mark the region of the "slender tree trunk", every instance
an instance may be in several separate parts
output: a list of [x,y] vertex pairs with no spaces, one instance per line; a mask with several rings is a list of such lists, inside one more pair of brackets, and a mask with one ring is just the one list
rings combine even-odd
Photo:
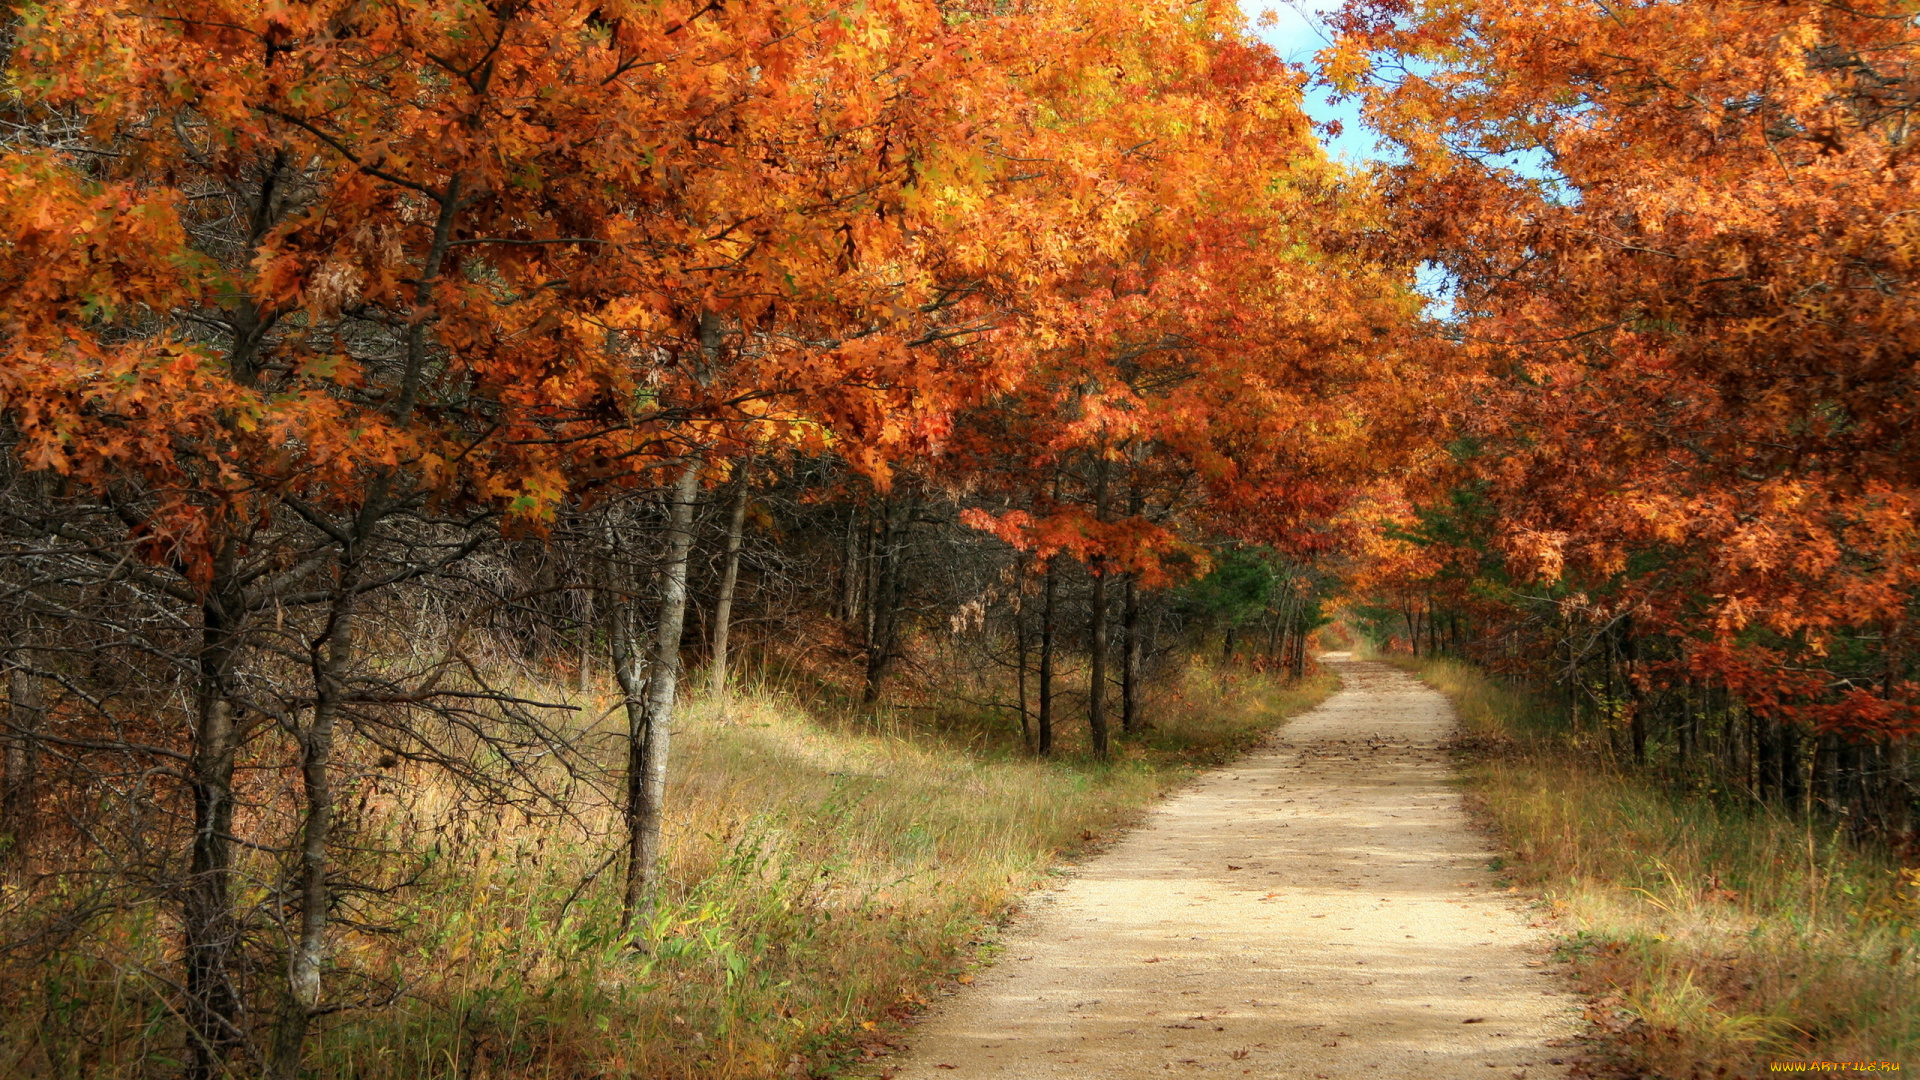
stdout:
[[1887,837],[1888,821],[1889,817],[1887,799],[1891,787],[1888,782],[1887,745],[1884,741],[1875,740],[1861,745],[1862,763],[1861,777],[1864,833],[1884,841]]
[[1304,596],[1300,596],[1292,607],[1290,618],[1290,629],[1293,639],[1290,674],[1291,679],[1297,682],[1304,677],[1306,638]]
[[353,659],[353,616],[359,580],[354,552],[349,552],[330,606],[328,626],[311,650],[316,696],[312,722],[304,733],[297,733],[301,751],[305,809],[300,848],[300,916],[287,963],[287,989],[268,1073],[275,1080],[297,1080],[309,1025],[320,1004],[327,918],[330,906],[327,850],[335,809],[329,770],[336,726],[347,692],[347,678]]
[[1632,633],[1632,624],[1630,620],[1622,623],[1618,633],[1618,648],[1622,669],[1622,694],[1631,713],[1629,718],[1633,760],[1636,768],[1643,769],[1647,766],[1648,731],[1646,717],[1646,702],[1632,675],[1637,661],[1638,644]]
[[854,506],[849,513],[844,549],[842,584],[842,597],[843,619],[850,627],[859,624],[860,585],[864,575],[860,560],[859,508]]
[[[1092,574],[1090,604],[1090,639],[1091,654],[1089,681],[1089,729],[1091,748],[1096,758],[1103,761],[1109,757],[1109,736],[1106,706],[1107,700],[1107,670],[1109,638],[1107,621],[1108,575],[1106,562],[1102,557],[1088,567]],[[1095,522],[1104,522],[1107,510],[1108,490],[1108,464],[1103,460],[1096,463]]]
[[1106,760],[1109,755],[1108,725],[1106,712],[1108,635],[1107,620],[1107,576],[1103,569],[1095,568],[1093,575],[1090,600],[1091,657],[1089,681],[1089,730],[1092,751],[1097,759]]
[[[211,573],[201,605],[200,645],[196,659],[194,725],[187,783],[193,805],[194,825],[187,878],[181,895],[186,998],[183,1011],[188,1033],[186,1080],[208,1080],[227,1073],[227,1061],[246,1040],[230,967],[241,933],[232,901],[234,789],[233,774],[242,733],[240,709],[233,698],[231,681],[245,613],[244,583],[237,572],[243,546],[240,538],[229,535],[213,554]],[[234,382],[252,388],[258,379],[258,349],[278,317],[267,315],[245,289],[227,313],[234,340],[227,357]],[[276,151],[249,209],[246,249],[250,249],[273,228],[287,203],[273,196],[288,167],[288,155]],[[431,291],[447,233],[437,228],[433,256],[418,292]],[[409,333],[410,345],[424,340],[426,324],[419,321]],[[458,198],[458,180],[449,186],[449,195]]]
[[1739,736],[1739,721],[1729,693],[1723,689],[1718,689],[1711,695],[1719,703],[1716,712],[1719,718],[1718,729],[1718,764],[1725,789],[1732,791],[1737,791],[1745,787],[1745,772],[1742,754],[1742,741]]
[[1290,671],[1290,662],[1292,645],[1290,628],[1284,618],[1276,614],[1272,635],[1272,643],[1269,649],[1269,654],[1272,659],[1271,669],[1284,675]]
[[8,680],[9,702],[4,741],[5,774],[4,789],[0,789],[0,867],[0,871],[10,871],[22,866],[31,848],[38,825],[39,736],[43,730],[45,703],[41,680],[31,671],[32,653],[21,648],[15,652]]
[[235,573],[240,543],[230,537],[215,554],[213,579],[202,606],[201,644],[197,660],[196,717],[189,782],[194,806],[194,829],[182,912],[187,992],[185,1008],[189,1037],[187,1076],[190,1080],[210,1080],[225,1073],[227,1060],[245,1039],[239,1025],[239,1004],[232,982],[231,963],[240,932],[231,897],[233,862],[234,769],[240,738],[238,713],[229,686],[243,618],[244,597]]
[[1015,613],[1016,682],[1017,702],[1021,726],[1023,747],[1031,750],[1033,745],[1027,683],[1028,665],[1028,630],[1026,613],[1023,604]]
[[[635,913],[649,909],[657,884],[669,749],[680,665],[680,653],[687,603],[688,565],[693,542],[692,521],[703,457],[695,453],[685,465],[675,485],[669,512],[669,532],[653,651],[639,710],[633,709],[634,693],[628,688],[629,730],[629,758],[626,818],[629,834],[627,877],[622,917],[630,928]],[[639,681],[623,678],[623,690]]]
[[[1123,595],[1122,630],[1122,731],[1129,735],[1137,734],[1143,726],[1140,697],[1144,644],[1142,633],[1138,573],[1131,573],[1126,576]],[[1145,507],[1145,497],[1138,484],[1130,478],[1128,482],[1127,515],[1131,518],[1139,518]]]
[[1757,799],[1760,793],[1761,781],[1760,738],[1759,717],[1749,710],[1741,710],[1740,713],[1745,722],[1743,744],[1744,756],[1741,769],[1742,785],[1750,798]]
[[1128,575],[1124,586],[1122,623],[1123,637],[1122,696],[1122,731],[1130,735],[1138,733],[1141,726],[1139,703],[1139,686],[1142,652],[1138,584],[1136,575]]
[[1804,772],[1802,743],[1799,730],[1790,723],[1781,723],[1778,733],[1779,788],[1783,807],[1795,811],[1802,810],[1805,801]]
[[886,540],[885,533],[887,510],[883,505],[880,516],[870,523],[867,531],[864,570],[862,584],[863,638],[870,663],[885,603],[881,595],[884,575],[885,546]]
[[1278,609],[1269,609],[1266,615],[1267,621],[1267,636],[1265,652],[1268,663],[1276,668],[1284,667],[1286,644],[1286,601],[1284,597]]
[[1860,794],[1860,778],[1862,758],[1858,744],[1842,738],[1836,760],[1839,812],[1855,835],[1859,834],[1861,820],[1864,816]]
[[870,630],[863,701],[868,704],[876,704],[881,694],[885,677],[897,651],[898,642],[901,581],[904,570],[900,549],[900,538],[904,529],[896,521],[896,514],[905,519],[911,519],[913,507],[909,504],[903,508],[889,507],[883,511],[880,533],[870,558],[876,565],[875,585],[868,602]]
[[1049,560],[1044,576],[1038,685],[1037,753],[1042,756],[1051,754],[1053,738],[1053,669],[1057,584],[1056,561]]
[[1290,679],[1297,680],[1303,674],[1304,638],[1300,628],[1304,599],[1294,582],[1289,578],[1287,594],[1284,601],[1281,622],[1281,668]]
[[1890,840],[1897,844],[1907,842],[1913,830],[1912,799],[1910,772],[1910,739],[1906,737],[1893,737],[1886,747],[1887,771],[1887,825]]
[[[641,788],[644,778],[647,686],[646,655],[639,603],[639,583],[630,569],[624,587],[610,592],[610,645],[614,675],[622,696],[622,703],[628,719],[628,753],[626,805],[630,839],[633,832],[631,810],[642,799]],[[614,528],[609,524],[609,547],[618,561],[618,548]]]
[[[1890,834],[1889,840],[1895,844],[1907,844],[1913,837],[1913,796],[1911,784],[1910,737],[1894,736],[1887,743],[1887,827]],[[1893,689],[1905,667],[1901,629],[1897,624],[1889,624],[1883,631],[1884,654],[1883,692],[1890,700],[1893,696]]]
[[1692,682],[1689,678],[1682,686],[1681,691],[1682,714],[1676,736],[1678,764],[1681,771],[1684,775],[1689,771],[1694,751],[1695,706]]
[[1763,797],[1783,806],[1786,802],[1786,794],[1783,780],[1787,770],[1784,749],[1784,725],[1775,717],[1768,717],[1762,725],[1759,734],[1760,756],[1759,760],[1760,786]]
[[595,591],[591,589],[581,590],[582,613],[578,659],[578,677],[577,692],[584,695],[591,688],[593,661],[593,642],[595,622]]
[[731,615],[739,567],[745,517],[750,493],[750,460],[742,462],[736,484],[728,525],[723,573],[714,619],[712,657],[710,675],[710,695],[717,713],[724,716],[727,704],[728,651]]
[[1832,733],[1820,736],[1814,752],[1813,785],[1812,797],[1821,809],[1830,814],[1837,813],[1838,795],[1836,781],[1838,750],[1837,738]]

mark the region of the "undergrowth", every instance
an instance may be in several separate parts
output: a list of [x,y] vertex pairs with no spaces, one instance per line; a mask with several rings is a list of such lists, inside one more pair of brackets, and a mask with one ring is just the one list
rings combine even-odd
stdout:
[[[310,1075],[383,1080],[821,1076],[884,1048],[888,1031],[991,952],[991,930],[1072,853],[1122,826],[1197,768],[1226,758],[1331,691],[1330,676],[1287,688],[1261,676],[1193,672],[1157,701],[1152,731],[1120,744],[1112,764],[1094,763],[1079,751],[1080,732],[1063,728],[1065,752],[1047,762],[1031,757],[1004,711],[933,704],[864,714],[807,708],[773,688],[739,695],[723,720],[694,700],[674,745],[665,895],[631,933],[620,926],[616,819],[604,785],[579,787],[572,816],[544,819],[464,807],[429,775],[400,769],[356,781],[358,877],[400,885],[351,897],[332,943],[339,968],[327,976],[342,1005],[310,1045]],[[0,1022],[0,1074],[72,1077],[174,1075],[180,1046],[163,986],[149,979],[174,941],[167,908],[157,904],[96,920],[63,959],[41,966],[7,996],[24,1007]],[[589,697],[586,716],[612,713],[613,699]]]
[[1574,747],[1552,707],[1453,660],[1392,658],[1452,698],[1464,726],[1463,759],[1470,794],[1504,841],[1506,872],[1558,915],[1562,951],[1595,1001],[1589,1016],[1633,1070],[1673,1078],[1764,1075],[1774,1060],[1899,1061],[1920,1052],[1920,964],[1913,952],[1920,918],[1915,871],[1848,842],[1831,822],[1809,821],[1723,794],[1683,792],[1613,767],[1602,755]]

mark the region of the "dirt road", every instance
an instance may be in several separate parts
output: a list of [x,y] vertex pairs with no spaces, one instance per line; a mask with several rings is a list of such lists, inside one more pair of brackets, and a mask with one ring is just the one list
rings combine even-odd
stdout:
[[1345,687],[1319,708],[1291,722],[1262,750],[1171,797],[1139,828],[1044,899],[1009,939],[1002,959],[910,1033],[911,1051],[889,1065],[899,1079],[1160,1077],[1195,1072],[1224,1076],[1433,1080],[1564,1077],[1570,1051],[1555,1047],[1576,1031],[1576,1004],[1550,969],[1544,943],[1514,898],[1496,890],[1486,840],[1468,824],[1440,746],[1453,722],[1445,699],[1395,668],[1332,656]]

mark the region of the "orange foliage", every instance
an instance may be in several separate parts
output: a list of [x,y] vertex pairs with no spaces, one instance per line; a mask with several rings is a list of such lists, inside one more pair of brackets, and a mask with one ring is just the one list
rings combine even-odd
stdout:
[[1686,670],[1737,689],[1751,704],[1824,727],[1884,732],[1920,730],[1917,688],[1903,676],[1914,610],[1920,385],[1911,357],[1920,328],[1915,282],[1920,186],[1908,119],[1916,93],[1908,9],[1899,5],[1677,3],[1633,6],[1493,1],[1468,5],[1362,0],[1345,9],[1341,43],[1324,56],[1332,81],[1363,96],[1367,115],[1405,154],[1390,172],[1408,243],[1449,272],[1455,305],[1446,334],[1479,377],[1457,423],[1498,517],[1495,541],[1516,574],[1591,591],[1614,613],[1632,612],[1637,629],[1680,639]]

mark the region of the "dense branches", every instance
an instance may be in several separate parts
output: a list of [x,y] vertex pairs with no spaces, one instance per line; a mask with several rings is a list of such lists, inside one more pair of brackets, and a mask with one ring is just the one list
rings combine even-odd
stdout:
[[[325,1018],[410,993],[402,978],[354,959],[384,926],[381,901],[430,873],[444,825],[477,804],[577,820],[584,836],[617,861],[633,941],[657,895],[669,745],[687,665],[711,655],[715,699],[743,651],[856,673],[867,706],[974,671],[973,692],[1014,694],[987,706],[1028,724],[1029,661],[1039,643],[1041,751],[1069,702],[1106,755],[1111,682],[1125,734],[1147,726],[1140,696],[1183,612],[1170,590],[1238,541],[1314,556],[1383,462],[1420,458],[1392,388],[1398,330],[1412,309],[1404,273],[1349,242],[1379,220],[1364,184],[1320,155],[1298,105],[1302,76],[1248,41],[1231,4],[716,4],[199,2],[160,8],[62,0],[17,20],[0,193],[0,411],[6,443],[0,505],[0,643],[8,673],[4,786],[7,949],[58,949],[84,932],[150,917],[167,950],[90,947],[86,963],[133,966],[187,1075],[299,1075]],[[1090,647],[1089,685],[1057,695],[1051,675]],[[611,673],[627,723],[605,728],[599,671]],[[618,803],[620,837],[601,836],[592,809]],[[449,792],[437,818],[420,792]]]
[[[1697,716],[1731,718],[1754,744],[1723,764],[1745,789],[1806,803],[1804,776],[1828,774],[1814,743],[1850,744],[1899,763],[1920,716],[1910,640],[1916,609],[1916,331],[1920,331],[1910,221],[1916,188],[1909,117],[1916,89],[1908,7],[1692,2],[1643,5],[1350,5],[1328,70],[1406,154],[1390,171],[1411,254],[1445,268],[1453,309],[1432,348],[1459,372],[1457,490],[1403,536],[1424,551],[1392,553],[1378,575],[1389,593],[1472,617],[1486,655],[1533,659],[1619,728],[1633,758],[1646,758],[1649,723],[1664,751],[1688,759]],[[1901,764],[1876,771],[1881,797],[1904,806],[1913,794]]]

